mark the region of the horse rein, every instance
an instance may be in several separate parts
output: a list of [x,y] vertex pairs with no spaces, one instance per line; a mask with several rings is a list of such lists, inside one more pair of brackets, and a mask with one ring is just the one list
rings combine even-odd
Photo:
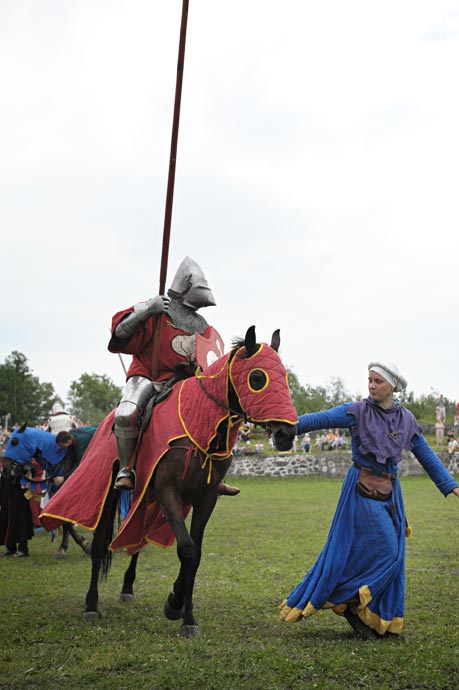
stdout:
[[[256,426],[260,426],[265,429],[270,430],[269,425],[254,421],[247,415],[245,411],[240,410],[238,411],[233,409],[229,405],[215,397],[214,395],[207,390],[204,384],[202,379],[199,375],[199,371],[202,371],[202,368],[198,366],[195,371],[195,375],[203,392],[210,399],[216,404],[226,410],[233,415],[239,417],[243,419],[245,424],[249,423]],[[235,349],[230,359],[237,353]],[[234,388],[230,381],[231,388],[234,392]]]
[[200,386],[203,391],[209,399],[210,399],[219,406],[223,408],[229,412],[233,415],[243,418],[246,423],[250,421],[245,413],[240,412],[233,409],[228,405],[222,401],[217,398],[205,388],[201,377],[197,377]]
[[206,395],[210,399],[219,406],[226,410],[232,414],[243,419],[245,424],[250,423],[257,426],[261,426],[262,428],[266,428],[269,426],[262,423],[253,420],[244,412],[235,410],[225,403],[217,398],[211,393],[205,387],[201,377],[198,376],[197,379],[202,390]]

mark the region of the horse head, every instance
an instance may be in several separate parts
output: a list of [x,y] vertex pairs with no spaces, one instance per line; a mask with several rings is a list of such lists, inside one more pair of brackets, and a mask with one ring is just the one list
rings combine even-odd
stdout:
[[295,435],[297,419],[297,414],[293,406],[288,385],[287,373],[278,354],[280,342],[280,330],[274,331],[270,345],[256,342],[255,326],[251,326],[247,331],[244,341],[236,342],[229,361],[229,377],[238,406],[251,422],[262,425],[271,430],[274,444],[278,450],[285,451],[291,449]]
[[22,464],[30,461],[33,457],[36,447],[29,433],[30,429],[25,421],[20,427],[14,430],[7,442],[4,453],[4,458],[8,460]]

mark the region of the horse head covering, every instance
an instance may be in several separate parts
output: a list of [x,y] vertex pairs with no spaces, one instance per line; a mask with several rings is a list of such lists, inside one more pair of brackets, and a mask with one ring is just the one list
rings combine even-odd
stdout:
[[31,461],[33,459],[40,461],[41,457],[53,466],[62,461],[67,451],[67,448],[61,448],[57,443],[54,435],[43,430],[32,427],[22,427],[14,431],[8,440],[4,453],[4,457],[21,464]]
[[170,288],[168,292],[177,297],[181,298],[184,305],[196,310],[203,307],[216,305],[214,297],[202,270],[198,263],[188,256],[181,262]]
[[[242,417],[238,417],[230,407],[230,383],[242,409],[250,422],[261,424],[271,422],[287,423],[293,427],[297,424],[298,416],[291,399],[286,370],[274,346],[277,345],[274,335],[270,346],[266,343],[256,343],[254,326],[247,331],[245,344],[240,343],[229,353],[212,364],[200,374],[186,379],[182,382],[179,397],[179,416],[187,435],[203,452],[207,452],[214,438],[220,438],[220,450],[213,455],[229,456],[235,444]],[[226,430],[223,439],[218,432],[224,425]],[[213,400],[215,404],[204,404],[207,398]],[[198,391],[192,396],[193,389]]]
[[368,371],[373,371],[381,375],[391,386],[394,392],[403,392],[407,386],[407,381],[400,373],[397,367],[393,364],[388,365],[380,362],[371,362],[368,366]]

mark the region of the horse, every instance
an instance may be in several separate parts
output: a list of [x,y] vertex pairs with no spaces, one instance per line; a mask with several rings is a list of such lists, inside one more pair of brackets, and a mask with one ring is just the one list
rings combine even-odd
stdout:
[[[244,339],[234,343],[231,351],[200,372],[174,384],[168,397],[155,406],[151,419],[143,425],[136,466],[137,480],[130,509],[113,540],[113,530],[119,493],[113,486],[119,466],[113,429],[114,410],[101,423],[91,446],[77,469],[62,488],[49,502],[40,520],[50,530],[63,520],[77,523],[93,530],[91,576],[83,619],[90,620],[100,618],[98,584],[101,576],[108,574],[111,553],[124,548],[131,559],[124,576],[120,599],[125,602],[133,598],[137,561],[140,549],[150,542],[170,547],[176,541],[180,566],[178,576],[164,605],[165,616],[171,620],[182,620],[181,637],[190,638],[202,634],[193,610],[193,588],[201,557],[204,531],[216,504],[218,486],[229,468],[239,428],[244,421],[260,424],[269,430],[276,448],[282,451],[291,450],[296,431],[297,415],[291,400],[286,371],[278,354],[280,339],[278,330],[273,333],[270,345],[256,342],[255,326],[248,329]],[[71,506],[65,501],[79,490],[82,504]],[[185,517],[192,508],[191,529],[185,525]]]
[[[10,495],[20,497],[16,504],[16,511],[8,516],[4,515],[4,519],[15,521],[18,511],[25,513],[30,510],[28,501],[38,500],[48,492],[52,496],[59,487],[54,484],[54,478],[58,476],[65,480],[70,475],[74,468],[74,456],[58,446],[55,442],[56,437],[42,430],[27,426],[25,421],[16,431],[8,441],[6,445],[2,471],[5,497]],[[64,558],[68,547],[70,535],[86,554],[90,555],[91,545],[84,536],[80,535],[71,523],[63,523],[61,544],[55,554],[55,558]],[[35,476],[35,469],[33,459],[48,474],[44,480],[41,476]],[[76,433],[88,433],[83,431],[72,430]],[[7,500],[11,503],[12,499],[5,499],[5,511]],[[18,520],[24,520],[24,516],[19,516]],[[13,534],[15,530],[13,524],[11,527]],[[25,523],[29,522],[26,516]]]

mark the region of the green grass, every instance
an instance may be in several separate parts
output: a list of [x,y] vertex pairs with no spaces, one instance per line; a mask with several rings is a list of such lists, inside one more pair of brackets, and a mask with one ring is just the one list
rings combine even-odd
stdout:
[[367,643],[356,638],[345,620],[327,610],[295,625],[279,621],[277,606],[315,559],[324,542],[342,483],[335,479],[309,478],[267,479],[229,478],[243,488],[238,498],[220,498],[205,535],[204,554],[195,589],[195,610],[203,636],[189,641],[179,637],[180,623],[166,620],[161,610],[179,567],[174,549],[164,550],[151,546],[140,555],[135,601],[128,605],[117,602],[127,559],[123,554],[115,554],[109,579],[100,586],[101,620],[89,624],[81,620],[91,561],[72,543],[65,561],[52,559],[56,546],[45,532],[37,535],[30,544],[31,558],[19,560],[1,559],[2,595],[0,599],[0,689],[63,690],[72,688],[178,690],[296,690],[307,688],[338,690],[361,688],[368,690],[456,690],[459,686],[458,662],[459,638],[457,529],[459,504],[453,496],[445,500],[425,476],[402,479],[406,506],[414,536],[408,541],[405,629],[402,638]]

